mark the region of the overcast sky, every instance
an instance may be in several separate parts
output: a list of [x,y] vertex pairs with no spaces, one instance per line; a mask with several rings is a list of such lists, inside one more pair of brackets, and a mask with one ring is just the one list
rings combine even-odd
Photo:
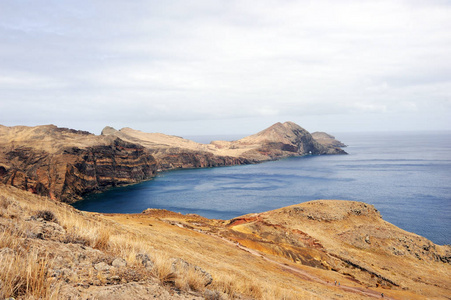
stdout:
[[90,131],[97,134],[107,125],[117,128],[130,127],[144,131],[183,135],[254,133],[278,121],[293,121],[311,132],[319,130],[330,132],[396,130],[451,130],[451,1],[335,1],[229,1],[139,1],[0,0],[0,124],[9,126],[51,124]]

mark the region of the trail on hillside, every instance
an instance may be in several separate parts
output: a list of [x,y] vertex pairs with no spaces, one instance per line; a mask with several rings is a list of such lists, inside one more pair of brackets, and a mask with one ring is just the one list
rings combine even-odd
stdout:
[[[365,296],[382,299],[381,293],[366,288],[360,287],[355,287],[343,285],[336,286],[335,284],[322,279],[317,276],[306,271],[274,260],[255,250],[244,246],[236,242],[227,239],[221,236],[215,234],[209,233],[205,233],[228,243],[237,247],[255,256],[262,258],[267,261],[278,266],[284,270],[290,271],[295,273],[301,277],[305,280],[316,282],[324,285],[333,286],[339,289],[354,293],[360,294]],[[383,299],[395,300],[396,299],[384,295]]]

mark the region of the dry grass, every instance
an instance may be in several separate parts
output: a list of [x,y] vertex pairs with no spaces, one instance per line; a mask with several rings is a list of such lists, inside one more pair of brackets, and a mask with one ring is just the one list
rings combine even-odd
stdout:
[[[60,224],[65,230],[65,235],[61,242],[80,244],[94,248],[112,256],[123,257],[131,267],[145,269],[136,259],[137,253],[149,253],[154,267],[147,275],[158,278],[162,284],[167,284],[178,287],[182,290],[201,291],[204,287],[201,276],[190,270],[176,273],[172,268],[173,258],[161,251],[155,251],[143,235],[138,235],[96,215],[80,212],[67,205],[42,197],[37,197],[8,187],[8,197],[0,195],[0,217],[10,219],[5,227],[0,227],[0,248],[6,248],[13,249],[14,253],[11,257],[7,255],[0,256],[0,264],[4,270],[0,275],[0,279],[2,283],[0,298],[19,296],[23,298],[31,297],[47,299],[58,296],[54,289],[50,289],[48,271],[51,261],[46,257],[41,257],[35,252],[27,253],[26,249],[22,249],[23,241],[29,234],[31,225],[23,220],[30,217]],[[105,283],[103,273],[91,274],[93,278]],[[71,281],[77,281],[76,277]]]
[[[311,294],[291,285],[284,289],[279,288],[285,283],[272,283],[257,273],[249,272],[248,267],[255,268],[245,259],[238,262],[235,257],[236,253],[225,255],[219,253],[228,247],[217,250],[217,245],[205,237],[197,237],[193,243],[199,243],[199,249],[187,247],[191,238],[180,233],[175,226],[166,225],[160,228],[147,227],[142,231],[133,224],[123,225],[114,220],[95,214],[80,212],[65,204],[56,202],[47,198],[35,196],[9,187],[0,186],[0,191],[7,189],[8,194],[0,196],[0,216],[7,220],[9,225],[0,232],[0,248],[20,249],[23,245],[23,240],[30,230],[28,222],[18,222],[33,216],[57,223],[63,227],[66,233],[60,242],[79,244],[97,249],[113,257],[123,257],[127,262],[128,267],[138,270],[135,277],[129,280],[142,280],[149,276],[156,278],[163,284],[185,291],[194,291],[202,294],[208,287],[211,297],[219,299],[227,298],[278,299],[309,299]],[[16,252],[13,259],[2,258],[1,265],[6,266],[5,271],[0,274],[0,279],[3,284],[1,297],[41,298],[45,299],[58,298],[58,286],[63,283],[50,280],[48,272],[53,260],[32,251],[28,253],[22,250]],[[141,253],[147,254],[153,263],[153,269],[146,269],[136,257]],[[213,282],[206,287],[206,276],[197,269],[191,263],[201,266],[213,276]],[[190,263],[188,267],[174,269],[173,262],[179,256]],[[91,273],[91,279],[106,284],[106,278],[100,273]],[[80,279],[74,274],[70,281],[75,283]],[[224,261],[225,268],[220,267],[219,261]]]
[[175,284],[178,288],[182,290],[203,291],[209,278],[206,278],[206,275],[199,272],[192,266],[191,266],[186,269],[182,271],[177,274],[177,278]]
[[19,226],[11,226],[10,228],[6,227],[0,227],[0,265],[2,269],[0,273],[0,298],[3,299],[9,297],[20,297],[24,299],[32,298],[53,299],[57,299],[58,288],[50,285],[48,271],[52,263],[48,256],[40,254],[25,247],[23,241],[25,233]]
[[39,253],[33,252],[21,255],[14,254],[9,257],[5,256],[0,259],[0,266],[1,264],[3,269],[0,275],[0,279],[2,283],[2,287],[0,293],[0,298],[23,296],[41,298],[47,299],[52,298],[52,290],[50,285],[47,280],[50,261],[47,257],[39,257]]
[[152,259],[154,266],[152,270],[153,275],[161,281],[159,282],[165,283],[169,283],[173,284],[175,282],[176,276],[176,275],[173,270],[171,258],[167,255],[163,253],[157,253],[159,254],[153,256]]

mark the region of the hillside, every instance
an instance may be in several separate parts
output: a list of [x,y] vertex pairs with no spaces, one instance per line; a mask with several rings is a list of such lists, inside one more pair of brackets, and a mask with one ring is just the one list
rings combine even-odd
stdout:
[[29,127],[22,126],[10,127],[0,126],[0,182],[42,195],[63,201],[70,202],[77,200],[86,193],[101,191],[114,186],[136,183],[152,178],[156,174],[157,164],[154,158],[144,147],[112,137],[98,136],[86,132],[63,128],[59,128],[53,125]]
[[317,142],[323,145],[342,148],[340,147],[345,147],[347,146],[343,143],[335,139],[335,137],[331,135],[324,132],[313,132],[311,135]]
[[18,126],[12,127],[0,126],[0,182],[66,202],[75,202],[88,193],[100,192],[112,187],[136,183],[151,179],[156,175],[158,171],[181,168],[198,168],[237,165],[255,163],[291,156],[297,156],[311,154],[344,154],[345,152],[339,148],[323,145],[315,141],[309,133],[294,123],[288,122],[283,124],[278,123],[255,135],[233,142],[219,141],[208,144],[200,144],[183,138],[157,133],[146,133],[128,128],[117,130],[107,126],[99,136],[87,132],[47,125],[34,127]]
[[347,154],[343,150],[328,141],[335,140],[331,135],[329,140],[324,144],[312,137],[309,132],[293,122],[277,123],[258,133],[235,141],[214,141],[209,144],[201,144],[179,137],[166,135],[159,133],[146,133],[129,128],[118,130],[108,127],[102,131],[102,135],[117,137],[129,142],[136,143],[148,149],[161,163],[161,168],[166,169],[181,168],[186,167],[186,157],[196,157],[190,161],[196,162],[188,167],[206,167],[236,164],[255,163],[292,156],[332,154]]
[[103,214],[81,212],[66,204],[0,184],[0,264],[2,268],[0,275],[0,298],[13,297],[20,299],[44,298],[49,299],[253,299],[369,299],[380,298],[382,292],[385,299],[447,299],[450,293],[451,247],[436,245],[424,238],[404,231],[384,221],[372,206],[359,202],[325,200],[309,202],[259,214],[252,214],[226,221],[208,219],[195,215],[184,215],[164,210],[149,209],[140,214]]

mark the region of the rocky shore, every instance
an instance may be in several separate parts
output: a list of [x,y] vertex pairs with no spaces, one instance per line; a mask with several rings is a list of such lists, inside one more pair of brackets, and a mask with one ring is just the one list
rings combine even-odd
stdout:
[[317,140],[305,130],[292,122],[276,124],[258,133],[236,141],[215,141],[209,144],[202,144],[178,137],[155,133],[146,133],[128,128],[117,130],[107,126],[99,136],[86,132],[49,125],[33,127],[18,126],[12,127],[0,126],[0,182],[55,199],[66,202],[75,202],[88,193],[100,192],[112,187],[136,183],[151,179],[160,171],[182,168],[202,168],[257,163],[291,156],[337,154],[346,154],[343,150],[329,141],[334,140],[330,135],[327,143],[322,139]]

